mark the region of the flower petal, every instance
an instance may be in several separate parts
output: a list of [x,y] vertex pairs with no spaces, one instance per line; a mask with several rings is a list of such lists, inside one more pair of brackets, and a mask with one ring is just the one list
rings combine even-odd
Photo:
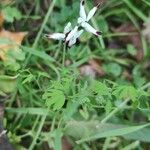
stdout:
[[80,37],[84,30],[82,29],[78,31],[77,32],[74,37],[76,38],[76,39]]
[[51,34],[45,34],[45,38],[46,37],[50,39],[59,40],[64,40],[65,38],[65,34],[61,33],[55,33]]
[[68,23],[65,27],[64,30],[64,34],[65,34],[69,33],[72,29],[71,23],[69,21]]
[[84,19],[86,22],[86,16],[85,7],[84,6],[85,2],[86,1],[82,0],[80,2],[80,17]]
[[68,45],[68,47],[72,47],[76,42],[78,40],[74,37],[70,39]]
[[88,21],[93,17],[97,10],[97,7],[93,7],[95,8],[91,9],[87,17],[87,21]]
[[101,35],[101,32],[100,32],[95,29],[89,24],[87,22],[83,22],[81,25],[86,31],[92,33],[97,36]]
[[94,9],[91,9],[89,13],[88,12],[87,21],[86,19],[87,23],[95,14],[101,3],[100,3],[96,6],[92,8]]
[[68,46],[70,47],[74,45],[74,43],[75,45],[77,41],[80,36],[83,32],[85,30],[79,30],[81,31],[77,31],[74,35],[69,41]]
[[66,38],[66,42],[67,42],[74,36],[78,29],[78,26],[74,26],[76,27],[68,34]]
[[79,25],[83,22],[85,22],[85,20],[83,18],[79,17],[77,21]]

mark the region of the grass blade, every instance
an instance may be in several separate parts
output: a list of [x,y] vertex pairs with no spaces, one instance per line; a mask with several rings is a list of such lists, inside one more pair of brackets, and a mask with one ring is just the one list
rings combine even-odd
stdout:
[[101,132],[92,136],[85,138],[82,139],[77,141],[75,141],[79,144],[83,142],[95,140],[100,138],[104,138],[114,136],[120,136],[134,132],[144,128],[150,125],[150,123],[146,124],[137,126],[131,126],[119,128],[113,129],[112,130],[110,129],[103,132]]

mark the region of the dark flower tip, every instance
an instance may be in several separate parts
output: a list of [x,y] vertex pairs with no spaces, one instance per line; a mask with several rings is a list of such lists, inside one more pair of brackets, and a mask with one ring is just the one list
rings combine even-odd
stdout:
[[44,35],[45,38],[49,38],[49,35],[47,34]]
[[85,3],[85,2],[86,1],[82,0],[81,4],[82,3],[83,6]]
[[99,8],[100,7],[102,3],[98,3],[96,7]]
[[103,33],[99,31],[96,32],[97,35],[101,35]]

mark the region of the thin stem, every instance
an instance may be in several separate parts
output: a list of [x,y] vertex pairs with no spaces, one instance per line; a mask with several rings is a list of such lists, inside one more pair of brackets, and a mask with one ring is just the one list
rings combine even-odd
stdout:
[[130,100],[129,98],[124,101],[122,102],[124,103],[122,103],[115,109],[111,112],[110,113],[110,114],[106,116],[102,121],[101,119],[101,123],[105,123],[107,121],[116,113],[124,107]]
[[150,20],[146,17],[148,16],[144,16],[146,15],[141,11],[140,12],[136,6],[135,8],[135,5],[128,0],[123,0],[123,1],[134,13],[135,14],[145,22],[148,23],[150,23]]
[[[102,121],[101,119],[101,123],[105,123],[107,121],[116,113],[120,110],[125,107],[125,105],[131,100],[129,98],[127,99],[121,103],[118,107],[111,112],[110,113],[110,114],[106,116]],[[142,89],[143,90],[149,87],[150,86],[150,82],[140,88]]]
[[147,88],[150,87],[150,82],[149,82],[140,88],[143,90]]
[[[104,48],[105,50],[105,44],[102,36],[100,35],[98,38],[101,46],[103,50]],[[94,28],[98,28],[98,24],[96,23],[95,19],[90,20],[92,21]]]
[[[50,5],[46,15],[44,19],[40,29],[33,44],[32,46],[34,49],[37,45],[39,41],[45,26],[50,16],[56,1],[57,0],[53,0],[52,4]],[[30,53],[29,53],[24,64],[23,68],[25,68],[27,65],[29,61],[32,54]]]
[[64,44],[63,51],[62,66],[64,67],[65,65],[65,61],[66,49],[67,48],[66,44]]
[[132,143],[121,149],[122,150],[127,150],[136,149],[137,148],[138,149],[139,144],[140,146],[140,142],[138,141],[136,141]]
[[111,141],[111,137],[107,137],[109,138],[106,138],[104,143],[103,148],[102,150],[107,150]]
[[47,114],[45,114],[41,119],[39,127],[33,140],[29,148],[29,150],[33,150],[33,149],[36,144],[37,140],[39,136],[43,126],[47,116]]

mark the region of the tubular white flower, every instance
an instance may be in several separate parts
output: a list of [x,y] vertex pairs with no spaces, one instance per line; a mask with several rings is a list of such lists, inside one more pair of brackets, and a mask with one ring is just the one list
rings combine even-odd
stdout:
[[66,42],[67,42],[74,36],[78,29],[78,26],[74,26],[76,27],[68,34],[66,38]]
[[50,39],[59,40],[64,40],[65,38],[65,34],[63,33],[55,33],[51,34],[45,34],[45,38],[46,37]]
[[86,16],[85,7],[84,6],[85,2],[86,1],[82,0],[80,2],[80,17],[86,21]]
[[70,22],[67,22],[69,23],[65,26],[64,30],[64,34],[67,34],[68,33],[72,30],[72,26]]
[[[63,33],[59,33],[47,34],[44,36],[50,39],[61,40],[67,45],[70,47],[74,45],[77,41],[79,37],[80,37],[84,30],[86,30],[86,31],[91,33],[97,36],[101,34],[102,33],[98,31],[91,26],[88,22],[94,15],[95,14],[97,10],[100,5],[101,4],[99,4],[91,9],[89,13],[87,14],[89,15],[86,15],[85,6],[84,8],[85,2],[84,0],[80,0],[80,10],[79,15],[80,15],[77,21],[77,24],[73,29],[71,24],[69,21],[68,23],[65,27]],[[80,30],[77,29],[80,27],[84,28]]]
[[70,47],[74,45],[75,44],[76,44],[78,38],[80,37],[84,30],[79,30],[81,31],[77,31],[74,35],[69,41],[68,46]]
[[81,25],[86,31],[91,33],[97,36],[101,35],[101,32],[100,32],[95,29],[90,25],[86,22],[83,22]]
[[73,38],[70,39],[68,45],[68,47],[71,47],[76,43],[77,39],[73,37]]
[[87,22],[93,17],[97,10],[97,7],[94,7],[94,8],[89,11],[91,12],[89,12],[86,20]]
[[85,20],[83,18],[79,17],[77,21],[79,25],[83,22],[85,22]]
[[77,32],[75,35],[75,37],[76,39],[80,37],[84,30],[82,29],[78,31]]
[[91,33],[97,36],[101,34],[102,33],[98,31],[91,26],[88,22],[94,15],[95,14],[97,10],[100,5],[100,3],[96,6],[91,9],[86,18],[86,15],[84,5],[84,0],[81,0],[80,5],[80,17],[78,19],[78,25],[85,29],[86,31]]
[[95,14],[99,7],[101,3],[98,4],[98,5],[92,8],[88,14],[86,21],[88,22]]

